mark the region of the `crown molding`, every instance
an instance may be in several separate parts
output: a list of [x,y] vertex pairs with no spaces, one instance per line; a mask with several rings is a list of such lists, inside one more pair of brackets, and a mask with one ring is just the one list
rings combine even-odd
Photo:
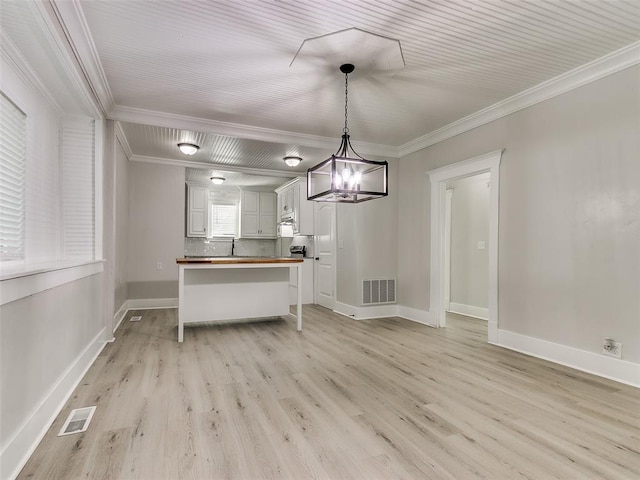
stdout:
[[[2,60],[13,66],[15,71],[25,83],[35,90],[55,112],[59,116],[64,115],[64,110],[42,82],[37,74],[8,35],[0,28],[0,53]],[[5,92],[11,96],[11,92]]]
[[107,79],[88,25],[80,4],[78,0],[51,0],[51,7],[61,27],[66,39],[94,97],[100,105],[103,115],[112,110],[115,104]]
[[564,93],[640,63],[640,41],[639,41],[535,86],[511,97],[442,127],[418,138],[399,146],[399,154],[401,158],[408,155],[513,113]]
[[76,56],[73,44],[65,29],[65,25],[55,9],[56,5],[52,2],[30,1],[30,7],[40,18],[42,30],[54,46],[55,61],[66,71],[71,82],[70,88],[76,93],[84,106],[90,114],[96,117],[105,118],[105,113],[96,96],[89,79],[84,73],[80,59]]
[[[334,151],[339,143],[339,138],[331,138],[245,125],[202,118],[116,105],[109,113],[108,118],[118,121],[150,125],[169,128],[177,128],[194,131],[268,142],[291,144]],[[358,152],[370,155],[398,158],[399,152],[397,147],[384,145],[359,142],[352,142]]]
[[114,130],[116,139],[122,147],[128,159],[131,159],[134,155],[127,138],[125,133],[120,123],[118,122],[114,122]]
[[193,161],[146,156],[134,155],[129,160],[140,162],[183,167],[203,169],[210,169],[231,172],[245,173],[254,175],[278,177],[289,178],[304,175],[304,172],[299,172],[280,170],[264,169],[235,166],[225,164],[209,162],[206,163]]

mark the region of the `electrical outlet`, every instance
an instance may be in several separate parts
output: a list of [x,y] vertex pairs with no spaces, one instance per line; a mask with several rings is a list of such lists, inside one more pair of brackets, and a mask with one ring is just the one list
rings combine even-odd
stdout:
[[161,262],[157,262],[156,265],[156,270],[162,270],[163,268],[163,263]]
[[622,343],[616,341],[612,339],[604,339],[602,346],[602,353],[612,357],[622,359]]

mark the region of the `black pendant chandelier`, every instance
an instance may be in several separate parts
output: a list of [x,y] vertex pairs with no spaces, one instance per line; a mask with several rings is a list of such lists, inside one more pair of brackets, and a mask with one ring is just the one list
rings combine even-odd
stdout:
[[365,159],[356,152],[351,145],[348,124],[348,76],[356,68],[351,64],[344,64],[340,66],[340,71],[345,74],[345,119],[341,143],[336,153],[307,171],[307,199],[317,201],[347,203],[358,203],[386,196],[388,195],[388,163],[384,161],[374,161]]

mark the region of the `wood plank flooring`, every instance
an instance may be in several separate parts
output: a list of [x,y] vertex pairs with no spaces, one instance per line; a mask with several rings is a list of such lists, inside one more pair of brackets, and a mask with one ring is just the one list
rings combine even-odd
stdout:
[[[293,320],[186,328],[184,343],[177,343],[176,309],[129,312],[143,317],[141,322],[123,322],[113,343],[105,347],[21,473],[18,479],[368,479],[440,479],[444,480],[495,479],[640,479],[640,390],[487,344],[485,322],[450,314],[447,329],[434,329],[398,318],[357,322],[316,306],[304,306],[304,332],[296,332]],[[71,408],[98,405],[88,432],[64,437],[55,437]]]

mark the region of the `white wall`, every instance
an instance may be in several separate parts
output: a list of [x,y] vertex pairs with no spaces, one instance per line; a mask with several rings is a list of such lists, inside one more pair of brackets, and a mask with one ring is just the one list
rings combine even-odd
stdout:
[[[452,182],[448,187],[453,190],[451,203],[450,298],[452,305],[451,310],[468,314],[475,308],[488,309],[488,283],[489,271],[488,266],[489,190],[488,185],[490,174],[486,173]],[[479,248],[478,242],[484,242],[485,249]]]
[[[70,282],[63,278],[76,275],[81,268],[63,268],[59,270],[3,280],[0,288],[3,292],[21,290],[17,285],[39,292],[6,302],[0,309],[0,479],[10,478],[16,474],[51,423],[81,377],[104,345],[103,286],[103,273],[95,273]],[[56,110],[46,98],[51,98],[47,93],[36,89],[36,72],[14,57],[8,63],[3,51],[0,80],[0,88],[27,113],[27,167],[28,187],[34,190],[27,195],[26,216],[26,229],[38,231],[41,235],[27,235],[26,253],[30,262],[58,260],[60,249],[60,172],[58,139],[61,110]],[[88,268],[94,273],[103,267],[94,265]],[[57,286],[49,287],[51,278]]]
[[337,204],[337,301],[355,307],[361,305],[361,280],[373,278],[389,279],[397,278],[398,233],[397,226],[398,196],[398,161],[393,159],[389,160],[389,195],[383,198],[372,200],[358,204]]
[[403,305],[422,310],[429,309],[429,187],[425,171],[505,147],[500,170],[499,257],[499,329],[599,354],[604,336],[623,341],[624,359],[640,364],[640,160],[640,81],[640,67],[635,66],[457,136],[403,158],[400,163],[399,254],[400,300]]
[[[139,162],[130,162],[129,168],[128,279],[128,299],[178,298],[178,269],[175,259],[183,256],[185,228],[185,167],[180,167]],[[162,269],[157,271],[156,266],[158,262],[162,263]]]
[[102,347],[102,274],[98,274],[3,305],[0,309],[0,370],[2,386],[0,390],[0,447],[3,451],[0,478],[9,478],[10,471],[23,461],[25,456],[53,420],[77,381]]

